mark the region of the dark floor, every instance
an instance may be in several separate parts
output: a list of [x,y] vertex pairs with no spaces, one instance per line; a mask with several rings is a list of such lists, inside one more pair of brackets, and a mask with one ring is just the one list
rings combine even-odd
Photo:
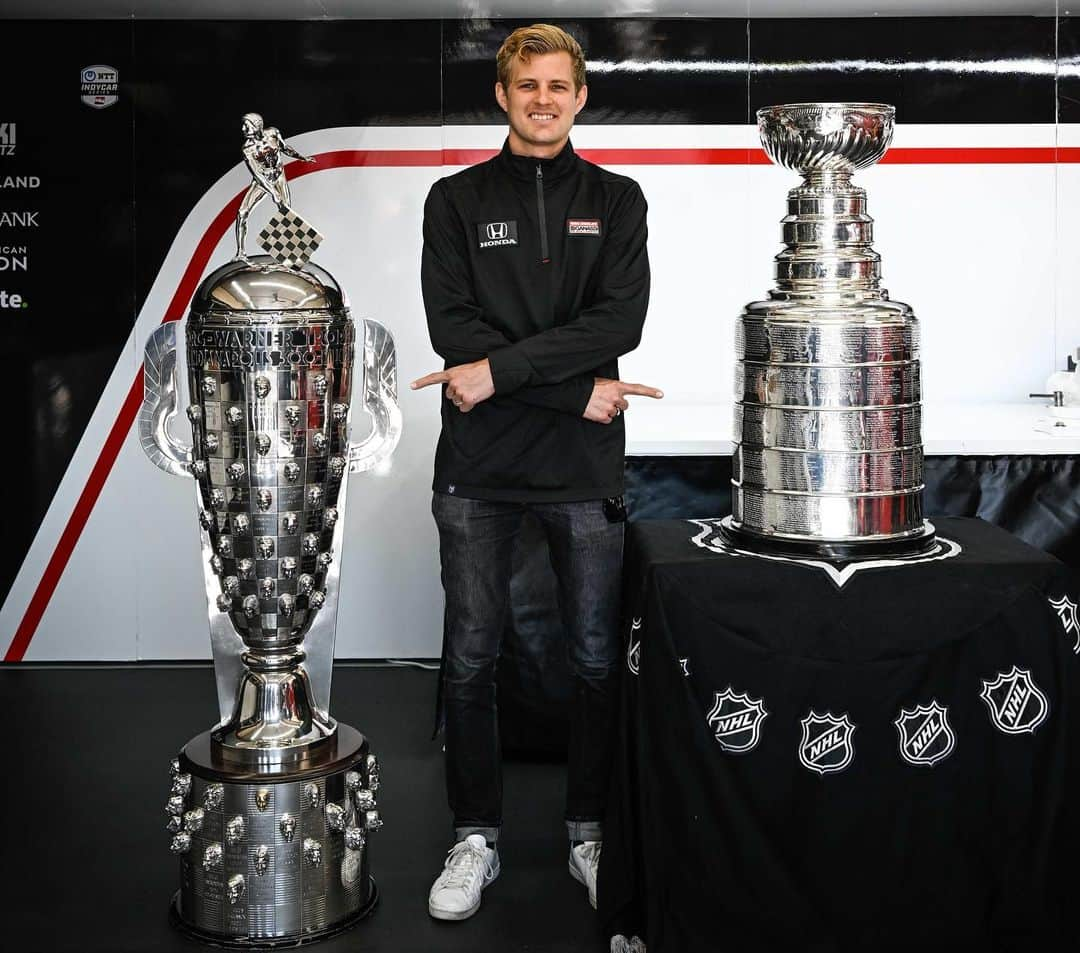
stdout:
[[[0,792],[0,951],[190,951],[199,948],[169,928],[166,907],[178,884],[178,864],[168,849],[164,808],[169,786],[169,761],[188,738],[209,727],[217,708],[211,667],[44,668],[0,665],[0,699],[6,713],[5,764]],[[371,838],[371,869],[382,895],[376,913],[353,930],[312,947],[320,951],[550,953],[608,949],[582,887],[569,876],[562,812],[565,772],[561,764],[507,763],[504,778],[505,803],[500,879],[485,891],[481,911],[467,922],[444,924],[428,918],[426,894],[449,846],[450,818],[444,795],[440,741],[429,739],[436,674],[421,670],[342,664],[335,670],[332,710],[335,717],[366,732],[382,766],[379,806],[386,826]]]

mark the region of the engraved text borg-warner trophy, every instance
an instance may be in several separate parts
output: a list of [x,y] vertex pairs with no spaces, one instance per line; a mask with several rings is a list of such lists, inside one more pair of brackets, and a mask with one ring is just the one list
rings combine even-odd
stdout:
[[762,143],[773,162],[803,174],[804,182],[788,193],[788,214],[783,220],[784,250],[776,257],[776,285],[768,300],[747,305],[736,331],[735,453],[733,463],[733,515],[725,521],[725,531],[737,545],[762,550],[839,559],[920,551],[933,544],[934,530],[923,518],[920,372],[918,324],[910,306],[890,299],[880,284],[880,257],[872,248],[872,220],[866,213],[866,193],[851,182],[852,172],[876,163],[887,150],[894,128],[894,107],[876,104],[796,104],[763,108],[757,113]]
[[[172,765],[172,787],[166,808],[172,851],[180,856],[181,885],[173,904],[173,921],[198,936],[226,946],[295,943],[340,930],[369,912],[377,899],[366,850],[367,834],[381,825],[376,803],[378,764],[363,735],[328,715],[345,502],[349,473],[369,469],[390,456],[400,436],[394,344],[387,330],[372,320],[361,320],[360,361],[354,361],[354,325],[339,285],[324,269],[306,263],[320,237],[289,208],[280,161],[280,135],[247,116],[245,156],[259,166],[256,182],[274,198],[279,210],[259,239],[272,256],[240,257],[207,276],[195,294],[185,328],[192,446],[182,445],[167,430],[177,408],[175,324],[165,324],[149,339],[145,355],[145,399],[140,415],[140,437],[150,460],[170,473],[195,476],[220,715],[217,726],[189,741]],[[350,444],[350,420],[358,416],[355,400],[374,422],[368,437]]]

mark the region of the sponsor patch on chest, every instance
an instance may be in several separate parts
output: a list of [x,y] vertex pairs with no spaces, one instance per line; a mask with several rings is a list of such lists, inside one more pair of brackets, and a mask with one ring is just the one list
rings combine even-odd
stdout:
[[600,236],[601,232],[601,219],[569,218],[566,220],[567,236]]
[[478,224],[477,226],[480,249],[518,245],[518,232],[516,220],[506,220]]

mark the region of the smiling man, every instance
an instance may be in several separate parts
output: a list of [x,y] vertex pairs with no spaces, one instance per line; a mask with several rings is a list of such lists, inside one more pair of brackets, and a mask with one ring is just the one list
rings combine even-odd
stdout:
[[497,841],[501,820],[501,769],[495,694],[495,671],[507,610],[513,546],[526,512],[534,513],[547,532],[574,681],[565,819],[570,840],[569,872],[586,887],[593,906],[614,729],[623,531],[624,419],[630,394],[661,398],[658,389],[619,381],[617,358],[638,345],[647,306],[649,286],[645,200],[636,182],[593,165],[576,156],[568,137],[576,116],[586,103],[585,60],[579,42],[557,27],[538,24],[514,31],[498,51],[495,95],[509,122],[507,141],[497,157],[435,183],[426,201],[421,279],[431,342],[447,366],[414,382],[412,386],[446,385],[432,494],[446,600],[442,694],[446,728],[446,776],[456,841],[429,895],[429,913],[438,919],[464,920],[479,908],[482,890],[500,873]]

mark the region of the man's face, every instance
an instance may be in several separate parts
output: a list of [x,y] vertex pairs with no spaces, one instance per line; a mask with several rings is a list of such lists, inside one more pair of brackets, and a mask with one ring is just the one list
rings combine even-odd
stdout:
[[496,99],[508,116],[510,149],[515,154],[549,158],[559,153],[566,142],[576,114],[585,106],[588,87],[583,87],[575,93],[572,75],[572,62],[569,52],[558,52],[533,55],[528,61],[514,60],[508,89],[496,82]]

